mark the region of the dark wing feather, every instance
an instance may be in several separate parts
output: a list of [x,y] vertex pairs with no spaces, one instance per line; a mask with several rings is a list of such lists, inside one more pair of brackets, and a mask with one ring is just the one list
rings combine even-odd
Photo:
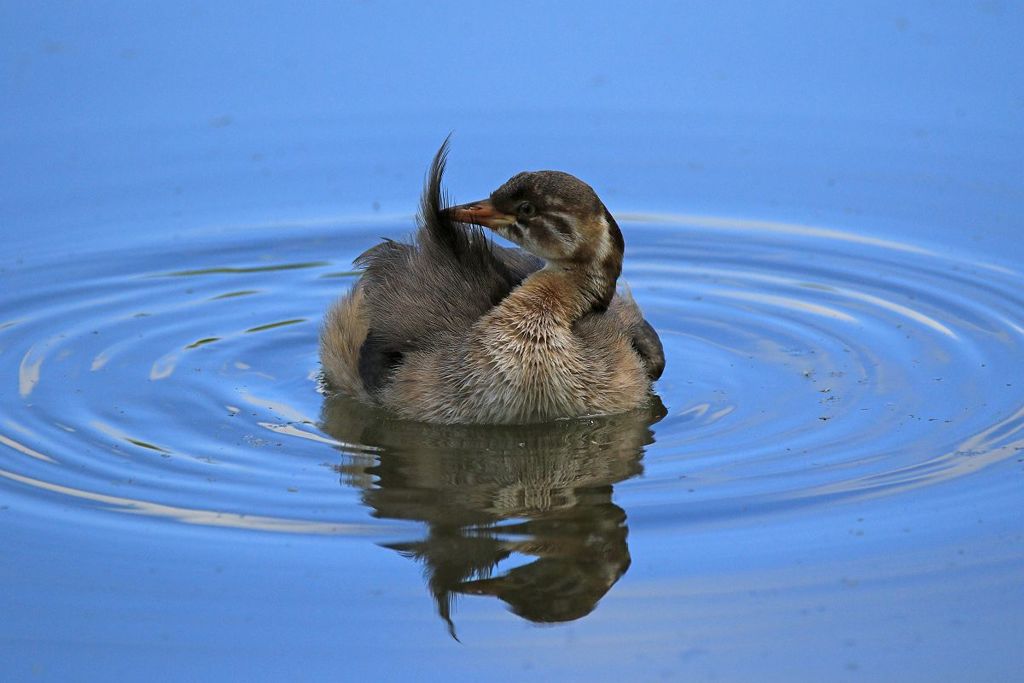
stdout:
[[631,329],[631,338],[633,347],[644,361],[648,376],[652,381],[657,380],[663,373],[665,366],[665,360],[663,346],[657,333],[654,329],[645,319]]

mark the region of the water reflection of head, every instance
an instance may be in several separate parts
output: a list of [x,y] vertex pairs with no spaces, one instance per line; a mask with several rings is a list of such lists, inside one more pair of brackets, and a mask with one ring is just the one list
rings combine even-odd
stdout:
[[[612,484],[640,474],[643,448],[654,440],[650,426],[666,413],[657,398],[646,410],[608,417],[559,421],[531,426],[440,426],[402,421],[343,398],[332,398],[324,403],[323,429],[350,447],[342,447],[343,459],[338,467],[344,482],[363,490],[363,500],[377,517],[424,521],[429,527],[425,539],[386,545],[421,562],[441,617],[449,623],[453,599],[456,594],[495,595],[507,603],[516,614],[535,622],[569,621],[587,615],[630,566],[625,512],[612,502]],[[492,576],[500,563],[516,555],[528,560],[498,576]]]

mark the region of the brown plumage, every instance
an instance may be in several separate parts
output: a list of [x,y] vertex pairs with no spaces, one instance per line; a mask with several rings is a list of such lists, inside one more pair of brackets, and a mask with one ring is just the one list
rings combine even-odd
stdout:
[[[649,397],[650,382],[662,374],[664,359],[660,341],[628,292],[615,293],[623,255],[623,237],[613,218],[590,187],[569,174],[552,171],[519,173],[494,192],[489,199],[446,209],[441,187],[448,142],[436,154],[421,203],[420,228],[412,245],[387,240],[364,253],[355,262],[366,270],[351,292],[329,309],[322,332],[320,356],[327,384],[372,405],[380,405],[410,419],[442,423],[530,423],[565,417],[625,412],[643,405]],[[508,249],[493,245],[473,224],[484,226],[526,249]]]

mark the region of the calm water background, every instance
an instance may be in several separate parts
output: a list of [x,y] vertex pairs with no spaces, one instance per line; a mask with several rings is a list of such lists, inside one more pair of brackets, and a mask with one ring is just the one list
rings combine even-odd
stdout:
[[[513,680],[1016,680],[1024,664],[1018,637],[1024,625],[1024,256],[1020,235],[1024,205],[1024,11],[1015,3],[713,3],[593,9],[589,4],[413,7],[404,3],[347,5],[58,3],[0,4],[0,583],[0,666],[6,680],[206,679]],[[428,159],[449,130],[456,131],[447,185],[457,201],[479,198],[519,169],[564,168],[590,181],[625,227],[627,280],[666,344],[669,368],[657,387],[665,411],[524,430],[447,430],[400,423],[317,393],[316,335],[323,309],[353,281],[350,260],[380,237],[408,234]]]

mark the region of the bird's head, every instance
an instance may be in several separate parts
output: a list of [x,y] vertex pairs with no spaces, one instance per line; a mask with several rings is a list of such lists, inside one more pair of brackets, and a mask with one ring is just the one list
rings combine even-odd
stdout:
[[448,210],[454,220],[486,227],[544,260],[552,267],[567,269],[589,269],[595,266],[607,269],[613,283],[620,273],[624,246],[621,232],[611,215],[591,187],[572,175],[556,170],[518,173],[492,193],[488,199],[452,207]]

